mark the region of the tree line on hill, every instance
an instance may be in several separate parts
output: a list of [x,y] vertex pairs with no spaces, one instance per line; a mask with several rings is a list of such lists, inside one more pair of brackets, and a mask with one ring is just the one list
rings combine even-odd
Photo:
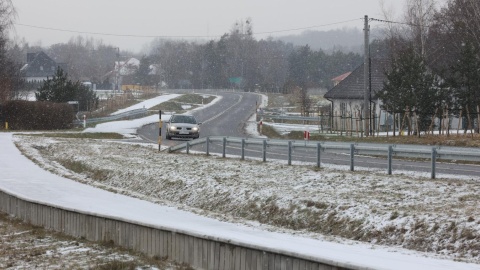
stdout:
[[[236,22],[230,31],[217,40],[198,42],[158,39],[150,43],[150,50],[142,56],[105,44],[101,41],[77,37],[64,44],[56,44],[46,48],[31,46],[25,42],[9,42],[5,34],[6,30],[11,27],[13,8],[11,0],[2,0],[0,8],[1,25],[0,52],[1,71],[0,84],[0,100],[14,97],[10,93],[23,85],[18,70],[27,51],[43,50],[55,60],[67,64],[66,72],[71,80],[75,81],[87,79],[100,86],[112,85],[115,61],[126,60],[127,56],[136,56],[141,61],[134,74],[134,84],[158,86],[165,83],[171,88],[187,88],[204,89],[235,88],[250,91],[258,90],[266,92],[301,93],[309,88],[331,88],[333,83],[330,79],[356,68],[363,62],[363,56],[357,53],[338,51],[325,52],[321,49],[313,49],[308,45],[298,46],[271,38],[255,39],[252,20],[248,19]],[[480,2],[471,0],[450,0],[440,9],[435,8],[435,0],[407,0],[405,19],[399,23],[385,16],[385,20],[370,22],[381,26],[385,35],[372,41],[369,47],[373,57],[390,58],[392,65],[386,72],[387,80],[383,91],[377,94],[382,99],[384,109],[393,113],[402,113],[409,123],[417,121],[422,129],[432,125],[433,119],[447,113],[468,118],[469,126],[473,126],[476,118],[480,118],[480,79],[477,75],[480,65]]]

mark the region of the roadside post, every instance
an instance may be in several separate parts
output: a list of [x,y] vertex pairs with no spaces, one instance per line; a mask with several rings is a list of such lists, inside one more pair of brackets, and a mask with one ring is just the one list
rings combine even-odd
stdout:
[[310,140],[310,132],[308,131],[304,131],[304,140]]
[[159,112],[159,125],[158,142],[158,151],[161,151],[162,135],[162,125],[163,125],[161,116],[162,114],[160,109]]
[[84,113],[83,118],[83,128],[86,128],[86,116]]
[[437,151],[435,147],[432,148],[431,157],[431,179],[435,179],[436,177],[435,171],[436,169],[436,161]]

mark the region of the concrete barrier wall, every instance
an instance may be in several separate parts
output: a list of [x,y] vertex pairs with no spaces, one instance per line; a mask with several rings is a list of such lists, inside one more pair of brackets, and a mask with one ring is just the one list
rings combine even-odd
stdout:
[[329,265],[324,263],[284,254],[261,250],[233,244],[223,241],[204,238],[197,236],[165,230],[125,221],[67,210],[19,198],[4,192],[0,190],[0,211],[10,214],[31,224],[79,238],[83,238],[92,241],[101,241],[110,243],[145,254],[151,257],[167,258],[180,263],[185,263],[196,269],[233,270],[313,270],[356,269]]

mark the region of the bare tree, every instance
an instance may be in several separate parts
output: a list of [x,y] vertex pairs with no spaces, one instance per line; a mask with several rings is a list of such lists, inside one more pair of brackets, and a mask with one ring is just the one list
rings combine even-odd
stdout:
[[477,47],[480,47],[480,2],[476,0],[450,0],[448,3],[448,7],[445,12],[445,16],[447,20],[451,23],[452,27],[455,27],[455,31],[459,32],[462,35],[475,43]]
[[410,40],[412,40],[416,46],[417,53],[424,59],[427,57],[427,41],[430,25],[432,25],[434,21],[434,17],[436,13],[436,5],[435,0],[407,0],[407,8],[405,16],[405,21],[409,24],[410,32]]
[[14,88],[16,87],[18,74],[16,70],[15,64],[8,58],[7,51],[7,32],[11,26],[15,17],[15,10],[11,0],[0,0],[0,68],[0,102],[10,99],[12,96]]
[[16,13],[15,9],[11,0],[0,0],[0,29],[3,35],[4,33],[5,35],[5,31],[12,26],[14,20],[16,15]]

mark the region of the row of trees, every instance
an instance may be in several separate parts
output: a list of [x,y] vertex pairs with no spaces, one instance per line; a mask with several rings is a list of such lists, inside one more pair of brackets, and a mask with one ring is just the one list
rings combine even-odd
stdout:
[[[409,131],[427,131],[432,129],[435,119],[450,115],[467,118],[467,128],[474,128],[475,118],[480,119],[480,46],[480,2],[472,0],[451,0],[440,10],[434,9],[434,0],[409,0],[406,17],[407,27],[390,28],[390,36],[386,41],[390,49],[391,67],[386,73],[387,79],[383,91],[379,92],[378,96],[383,102],[383,108],[392,113],[402,113]],[[416,123],[414,128],[411,123]]]
[[337,51],[331,54],[327,54],[322,50],[314,51],[307,45],[299,47],[295,47],[291,44],[271,39],[256,40],[253,36],[252,24],[250,20],[236,23],[230,33],[224,35],[217,41],[211,41],[203,44],[175,41],[158,40],[153,44],[149,57],[162,68],[162,78],[170,87],[177,88],[189,87],[196,88],[240,88],[248,90],[260,89],[264,91],[273,92],[292,91],[292,88],[286,90],[285,86],[292,85],[327,88],[332,86],[332,78],[353,69],[362,62],[362,57],[357,54]]
[[[255,40],[251,20],[238,21],[230,31],[219,39],[206,42],[197,42],[157,40],[152,43],[149,52],[141,57],[91,39],[75,38],[65,44],[55,44],[45,51],[58,62],[68,63],[67,73],[73,81],[87,79],[99,85],[110,85],[114,80],[112,72],[115,60],[126,60],[126,54],[142,59],[134,77],[134,82],[143,85],[156,85],[163,81],[171,88],[237,88],[275,92],[294,92],[303,98],[308,87],[331,88],[331,78],[354,69],[364,60],[361,55],[337,51],[328,54],[321,50],[312,50],[308,45],[295,47],[291,44],[271,39]],[[408,117],[417,119],[417,128],[424,130],[432,126],[432,121],[446,110],[469,118],[469,123],[473,126],[473,115],[480,115],[480,85],[478,73],[480,66],[480,2],[472,0],[449,0],[442,10],[434,9],[434,0],[407,0],[406,27],[401,27],[397,24],[386,24],[386,38],[371,43],[371,51],[391,59],[392,66],[387,73],[388,80],[383,91],[377,94],[384,102],[384,108],[391,112],[404,112]],[[5,34],[0,36],[0,59],[2,66],[1,84],[4,89],[14,89],[18,83],[14,79],[21,60],[28,51],[41,50],[23,43],[10,46],[7,58]],[[0,11],[4,18],[11,18],[11,0],[1,0]],[[2,34],[9,24],[7,19],[1,26]],[[1,91],[4,97],[8,91]]]
[[[131,57],[140,59],[140,66],[134,76],[134,83],[144,85],[159,85],[162,81],[172,88],[240,88],[250,90],[259,89],[278,92],[284,91],[287,85],[290,92],[292,85],[327,88],[332,86],[331,78],[351,70],[361,63],[362,59],[360,54],[337,51],[327,53],[320,49],[318,51],[312,50],[309,46],[295,47],[291,44],[271,39],[257,40],[253,37],[252,22],[248,21],[236,23],[230,33],[226,34],[219,39],[206,42],[194,42],[156,39],[150,46],[150,51],[142,56],[108,45],[104,45],[102,41],[77,37],[64,44],[56,44],[46,48],[30,45],[22,40],[10,46],[8,53],[15,62],[23,63],[27,52],[44,51],[57,62],[66,64],[66,71],[71,79],[83,81],[88,80],[103,88],[111,86],[115,81],[114,65],[117,60],[124,61]],[[25,85],[25,88],[35,88],[39,85]]]
[[11,0],[0,0],[0,102],[13,98],[16,92],[12,91],[20,88],[21,84],[21,80],[19,72],[20,66],[11,59],[8,54],[8,39],[7,37],[8,31],[11,27],[15,13]]

